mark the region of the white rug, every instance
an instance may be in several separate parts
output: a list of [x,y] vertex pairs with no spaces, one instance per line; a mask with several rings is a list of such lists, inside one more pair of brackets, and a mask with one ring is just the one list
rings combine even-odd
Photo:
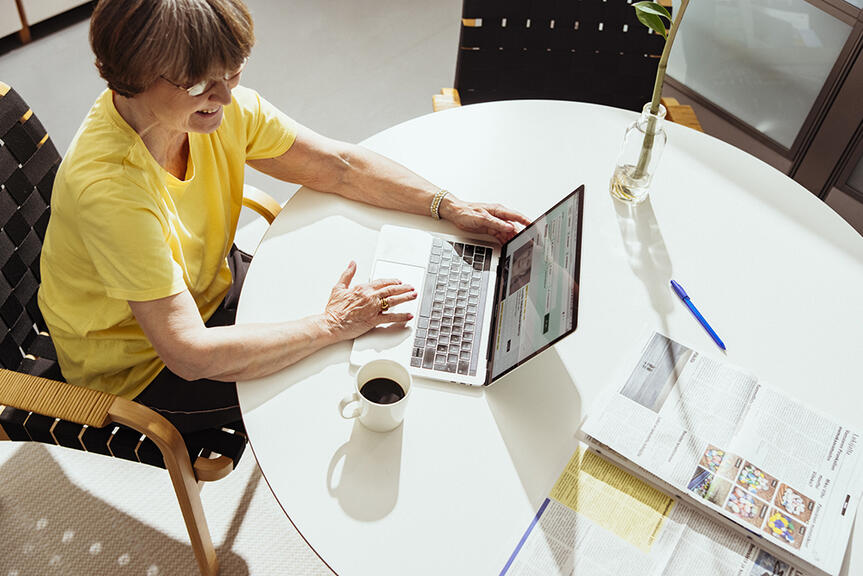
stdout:
[[[0,455],[0,576],[89,575],[193,576],[199,573],[167,471],[111,458],[41,444],[1,442]],[[237,470],[221,481],[205,484],[202,500],[223,576],[268,575],[326,575],[331,573],[302,539],[280,508],[262,478],[251,451],[247,450]]]

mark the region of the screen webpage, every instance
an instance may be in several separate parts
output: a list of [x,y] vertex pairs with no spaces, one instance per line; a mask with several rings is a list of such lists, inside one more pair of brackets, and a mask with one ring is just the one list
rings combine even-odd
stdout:
[[576,312],[579,250],[578,233],[581,188],[538,219],[505,246],[501,258],[502,271],[498,291],[498,303],[492,361],[492,379],[497,377],[530,357],[574,329]]

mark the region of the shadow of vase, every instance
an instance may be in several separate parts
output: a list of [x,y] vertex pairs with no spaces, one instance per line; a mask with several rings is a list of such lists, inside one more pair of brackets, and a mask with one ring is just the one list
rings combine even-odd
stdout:
[[660,331],[668,335],[668,316],[673,309],[674,298],[669,285],[672,275],[672,263],[649,197],[644,202],[632,205],[616,201],[614,203],[619,228],[629,265],[635,275],[643,284],[651,306],[660,318]]
[[390,432],[373,432],[355,420],[350,439],[338,448],[331,459],[327,474],[327,488],[330,495],[337,500],[340,506],[350,517],[362,521],[375,521],[387,516],[394,508],[398,497],[402,451],[404,423]]

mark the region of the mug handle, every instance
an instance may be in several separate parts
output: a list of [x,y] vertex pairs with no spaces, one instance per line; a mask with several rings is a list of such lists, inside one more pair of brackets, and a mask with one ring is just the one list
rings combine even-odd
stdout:
[[345,408],[352,403],[359,403],[360,399],[357,392],[353,392],[352,394],[344,397],[339,404],[339,412],[342,417],[346,419],[351,419],[359,417],[361,413],[361,406],[357,406],[350,414],[345,415]]

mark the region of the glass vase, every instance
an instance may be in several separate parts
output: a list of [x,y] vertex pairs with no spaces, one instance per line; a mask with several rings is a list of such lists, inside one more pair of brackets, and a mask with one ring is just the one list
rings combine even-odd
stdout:
[[653,176],[659,164],[667,139],[664,129],[665,107],[660,104],[657,114],[650,114],[650,103],[646,103],[643,108],[641,116],[627,128],[622,145],[610,183],[610,192],[613,197],[627,203],[639,203],[647,197]]

